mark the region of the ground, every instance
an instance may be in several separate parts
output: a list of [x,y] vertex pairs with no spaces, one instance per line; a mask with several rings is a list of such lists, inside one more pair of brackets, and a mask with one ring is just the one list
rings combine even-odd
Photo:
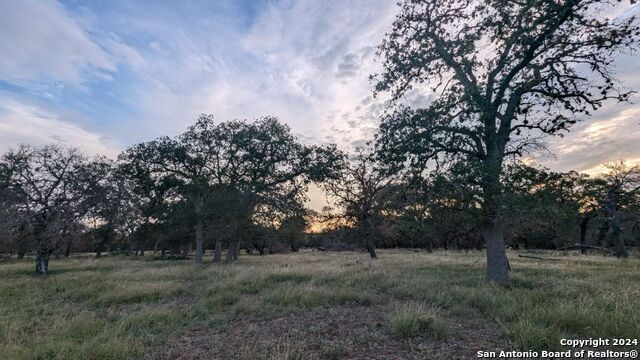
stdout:
[[11,260],[0,263],[0,358],[13,359],[415,359],[475,359],[477,351],[516,350],[559,350],[559,338],[631,337],[640,335],[640,258],[619,259],[608,257],[543,252],[534,254],[544,260],[520,257],[523,253],[511,252],[512,284],[506,288],[484,283],[484,254],[477,252],[436,252],[381,250],[377,260],[370,260],[364,252],[310,252],[267,256],[243,255],[237,263],[230,266],[209,264],[198,267],[188,260],[162,261],[121,256],[96,259],[86,256],[51,261],[49,276],[34,276],[32,260]]

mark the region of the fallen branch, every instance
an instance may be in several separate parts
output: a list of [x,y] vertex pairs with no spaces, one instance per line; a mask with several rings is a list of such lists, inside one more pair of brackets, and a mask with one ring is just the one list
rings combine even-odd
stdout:
[[598,250],[609,253],[609,254],[616,255],[615,252],[607,248],[597,246],[587,245],[572,245],[564,247],[560,248],[554,250],[556,251],[561,251],[573,249],[577,249],[588,248]]
[[554,259],[538,257],[536,256],[526,255],[518,254],[518,257],[525,258],[535,259],[539,260],[548,261],[558,261],[558,259]]

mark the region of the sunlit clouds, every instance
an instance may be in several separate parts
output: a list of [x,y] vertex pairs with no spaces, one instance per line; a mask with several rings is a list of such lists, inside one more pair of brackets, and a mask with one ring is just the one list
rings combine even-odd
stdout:
[[[20,142],[32,143],[61,142],[80,146],[90,151],[112,155],[131,144],[163,135],[174,135],[184,130],[201,113],[213,113],[219,121],[275,115],[291,126],[294,133],[305,143],[336,143],[346,151],[364,145],[374,134],[384,105],[383,100],[373,98],[369,75],[378,71],[374,52],[396,14],[395,0],[357,1],[280,1],[260,2],[231,0],[212,2],[161,2],[15,1],[0,3],[0,148],[5,149]],[[578,125],[566,137],[549,139],[548,145],[557,157],[539,156],[540,163],[555,170],[591,170],[608,160],[640,158],[640,113],[636,105],[609,103],[601,111]],[[640,64],[635,56],[619,56],[617,63],[618,76],[628,88],[640,89]],[[407,102],[425,102],[427,98],[417,94]]]

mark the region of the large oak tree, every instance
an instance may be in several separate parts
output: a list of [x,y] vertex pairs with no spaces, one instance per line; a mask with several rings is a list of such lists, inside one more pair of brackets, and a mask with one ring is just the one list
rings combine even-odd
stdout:
[[389,92],[396,105],[408,92],[431,92],[432,101],[423,108],[400,108],[385,119],[380,128],[379,146],[387,161],[424,167],[429,161],[450,158],[463,158],[480,162],[484,217],[483,233],[487,251],[487,280],[505,284],[509,281],[508,265],[500,220],[502,187],[500,180],[504,160],[508,155],[520,156],[540,145],[539,139],[545,135],[560,135],[577,122],[603,106],[607,99],[626,101],[630,94],[617,81],[612,70],[613,58],[618,52],[637,48],[639,31],[635,18],[621,16],[611,20],[601,15],[618,3],[614,1],[586,0],[540,0],[522,1],[500,0],[475,1],[465,0],[405,0],[400,3],[400,11],[379,49],[383,67],[381,74],[374,76],[376,92]]

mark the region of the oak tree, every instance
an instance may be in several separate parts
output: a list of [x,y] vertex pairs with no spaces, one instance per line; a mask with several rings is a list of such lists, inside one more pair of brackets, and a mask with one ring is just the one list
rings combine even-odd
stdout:
[[603,106],[608,99],[626,101],[630,95],[615,78],[613,71],[613,58],[619,51],[632,51],[637,47],[640,30],[635,18],[620,16],[612,20],[600,15],[615,6],[615,1],[589,0],[556,1],[552,0],[515,1],[507,0],[405,0],[400,3],[400,11],[378,52],[382,60],[383,71],[374,77],[376,93],[389,92],[394,104],[399,104],[406,94],[429,92],[432,100],[425,107],[399,108],[390,114],[380,126],[379,147],[389,162],[421,166],[429,161],[456,158],[472,159],[481,162],[484,218],[483,235],[487,251],[487,280],[505,284],[509,281],[508,265],[501,222],[501,177],[505,157],[520,156],[536,149],[543,135],[561,135],[577,122]]

